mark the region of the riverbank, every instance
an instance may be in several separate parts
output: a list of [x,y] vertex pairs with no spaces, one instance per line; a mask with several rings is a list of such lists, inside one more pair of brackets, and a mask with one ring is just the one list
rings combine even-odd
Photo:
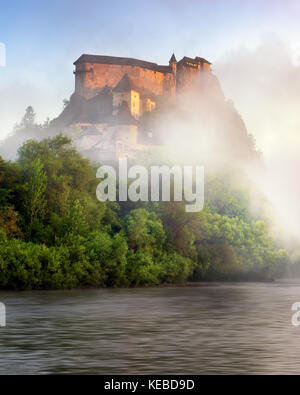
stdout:
[[59,289],[35,288],[37,289],[0,289],[0,293],[9,292],[18,292],[22,293],[30,291],[34,292],[43,291],[47,292],[70,291],[85,291],[94,290],[117,289],[133,290],[137,289],[174,288],[198,287],[202,287],[214,285],[231,284],[243,284],[241,283],[256,284],[265,283],[265,284],[278,282],[286,280],[286,281],[290,280],[287,278],[280,279],[261,279],[253,280],[255,279],[243,280],[229,280],[231,279],[221,281],[219,280],[199,281],[195,282],[173,283],[149,284],[141,286],[120,286],[116,287],[98,286],[91,286],[71,288]]

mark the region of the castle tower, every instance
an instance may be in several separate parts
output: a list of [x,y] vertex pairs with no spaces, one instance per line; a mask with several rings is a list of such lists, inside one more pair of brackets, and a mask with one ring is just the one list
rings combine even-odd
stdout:
[[113,142],[115,145],[113,151],[115,151],[115,158],[113,159],[118,159],[122,157],[128,157],[133,154],[136,149],[137,143],[137,138],[138,132],[137,125],[137,121],[131,112],[127,102],[123,101],[116,116],[113,117],[110,122],[109,129],[110,135],[113,136]]
[[126,102],[129,108],[131,113],[137,120],[140,115],[140,94],[135,88],[127,74],[124,74],[124,76],[113,90],[113,107],[117,109],[117,108],[121,106],[123,102]]
[[177,61],[175,56],[174,53],[173,53],[171,58],[169,62],[169,66],[171,67],[174,74],[174,76],[176,76],[177,70]]

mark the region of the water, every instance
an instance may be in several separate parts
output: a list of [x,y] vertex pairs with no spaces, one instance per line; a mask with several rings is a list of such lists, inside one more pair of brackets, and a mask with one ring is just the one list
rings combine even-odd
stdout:
[[291,323],[292,312],[291,307],[293,303],[300,300],[300,282],[285,281],[271,284],[208,284],[190,287],[164,287],[141,289],[86,290],[55,292],[45,291],[17,293],[0,292],[0,301],[6,303],[7,315],[7,326],[0,329],[0,374],[7,374],[160,374],[164,373],[177,374],[255,374],[300,374],[300,327],[294,327]]

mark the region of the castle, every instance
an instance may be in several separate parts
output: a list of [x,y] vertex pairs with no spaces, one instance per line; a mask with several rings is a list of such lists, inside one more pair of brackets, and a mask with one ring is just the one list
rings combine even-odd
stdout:
[[89,55],[83,54],[75,63],[75,92],[61,117],[69,119],[69,124],[80,129],[80,134],[76,140],[77,147],[89,157],[98,161],[114,160],[123,157],[131,157],[136,151],[146,149],[152,145],[150,133],[144,140],[139,138],[138,127],[140,118],[147,113],[153,112],[160,101],[167,103],[175,103],[177,95],[189,86],[200,73],[211,72],[211,63],[205,59],[198,57],[193,58],[183,57],[178,63],[174,54],[173,54],[167,66],[131,58]]

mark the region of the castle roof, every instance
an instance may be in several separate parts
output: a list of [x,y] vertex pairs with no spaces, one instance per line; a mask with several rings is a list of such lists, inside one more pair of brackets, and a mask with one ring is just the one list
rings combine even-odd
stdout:
[[165,66],[150,62],[136,59],[132,58],[116,57],[112,56],[94,55],[84,54],[78,58],[74,63],[75,66],[81,64],[87,63],[106,64],[123,65],[136,66],[141,67],[155,71],[165,73],[172,73],[170,66]]
[[155,100],[155,95],[149,90],[143,87],[139,87],[134,84],[127,74],[125,74],[113,90],[113,92],[128,92],[132,90],[133,90],[137,91],[140,95],[141,97],[145,98],[149,98],[153,100]]
[[177,63],[183,63],[187,62],[194,63],[204,63],[211,64],[210,62],[203,58],[199,57],[195,57],[194,59],[189,57],[184,57]]
[[132,82],[128,76],[129,75],[125,74],[124,75],[117,85],[113,90],[113,91],[118,92],[127,92],[133,89],[134,89],[133,83]]
[[204,58],[200,57],[197,56],[196,58],[195,56],[195,60],[198,61],[209,64],[211,64],[211,62],[210,62]]

